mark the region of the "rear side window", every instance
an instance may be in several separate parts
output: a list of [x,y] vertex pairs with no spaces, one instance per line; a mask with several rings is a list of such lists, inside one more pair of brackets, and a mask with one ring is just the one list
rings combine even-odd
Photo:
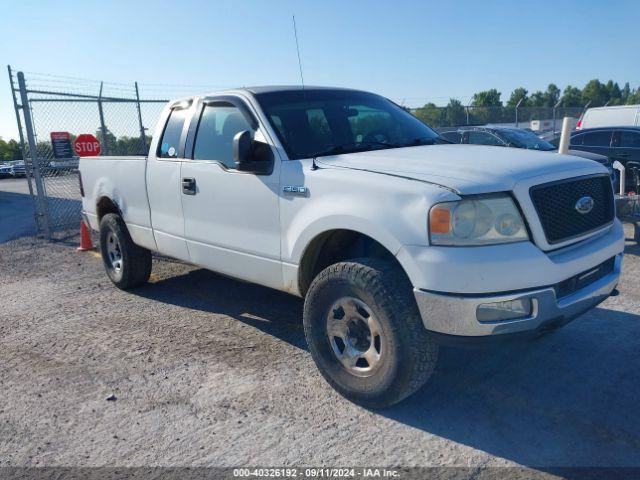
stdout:
[[620,131],[619,141],[618,147],[625,148],[640,148],[640,133],[631,131]]
[[597,131],[595,132],[588,132],[583,135],[583,140],[582,145],[586,146],[609,147],[611,139],[611,131]]
[[159,156],[162,158],[176,158],[178,155],[179,146],[182,132],[188,109],[173,109],[170,114],[161,139],[159,147]]

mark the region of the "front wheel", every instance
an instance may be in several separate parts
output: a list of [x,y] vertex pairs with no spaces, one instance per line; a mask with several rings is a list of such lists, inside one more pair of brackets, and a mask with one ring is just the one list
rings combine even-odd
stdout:
[[408,279],[399,267],[391,263],[374,259],[359,259],[332,265],[321,272],[313,282],[306,297],[303,318],[305,334],[312,356],[323,376],[338,392],[350,400],[368,407],[381,408],[397,403],[418,390],[432,374],[437,360],[438,346],[424,328]]
[[100,246],[103,262],[108,276],[117,287],[125,290],[139,286],[147,282],[151,273],[152,259],[150,251],[135,244],[131,238],[122,218],[118,214],[108,213],[100,220]]

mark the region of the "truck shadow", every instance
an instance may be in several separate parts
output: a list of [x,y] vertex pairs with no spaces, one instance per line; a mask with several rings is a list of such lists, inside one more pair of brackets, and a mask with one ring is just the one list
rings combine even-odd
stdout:
[[269,335],[279,338],[300,349],[306,349],[302,323],[303,300],[299,298],[279,291],[229,278],[204,269],[197,269],[181,275],[161,280],[133,291],[137,295],[157,301],[196,310],[228,316],[260,330]]
[[636,340],[640,334],[640,316],[598,307],[557,332],[537,340],[490,349],[442,349],[438,367],[431,381],[418,393],[404,402],[380,413],[387,417],[425,431],[515,462],[562,475],[562,471],[547,468],[553,466],[640,466],[640,351]]
[[[496,347],[471,349],[442,348],[438,366],[431,381],[418,393],[396,406],[373,413],[424,431],[520,464],[563,475],[563,471],[548,466],[640,466],[640,416],[638,409],[640,394],[640,351],[636,339],[640,337],[640,316],[604,308],[597,308],[562,329],[539,339]],[[135,291],[138,295],[158,301],[207,312],[227,315],[301,349],[306,349],[302,326],[302,300],[274,290],[229,279],[205,270],[194,270],[186,274],[158,281]]]

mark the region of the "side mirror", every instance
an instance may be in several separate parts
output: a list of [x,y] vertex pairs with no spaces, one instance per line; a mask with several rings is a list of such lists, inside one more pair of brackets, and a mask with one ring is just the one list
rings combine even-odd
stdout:
[[245,130],[237,133],[233,139],[232,146],[233,158],[238,170],[240,171],[264,175],[270,174],[273,169],[273,157],[270,147],[263,143],[252,140],[251,131]]

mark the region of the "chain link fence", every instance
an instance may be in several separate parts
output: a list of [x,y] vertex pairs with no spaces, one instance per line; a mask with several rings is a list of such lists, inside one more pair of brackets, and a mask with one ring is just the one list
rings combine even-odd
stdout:
[[579,118],[584,111],[583,107],[481,107],[457,105],[450,107],[442,107],[428,106],[410,109],[413,114],[432,127],[437,129],[464,126],[495,124],[508,125],[523,128],[530,128],[536,131],[545,132],[545,131],[558,132],[561,127],[563,116]]
[[78,225],[80,220],[81,199],[77,174],[78,158],[72,148],[53,149],[53,137],[67,138],[70,143],[80,134],[92,134],[100,141],[102,155],[146,155],[155,124],[167,98],[142,98],[137,84],[120,84],[20,72],[16,73],[8,66],[9,75],[29,191],[34,202],[35,221],[38,232],[47,238],[53,238],[56,233]]
[[[15,72],[8,66],[9,77],[29,191],[33,200],[36,226],[39,234],[52,239],[58,232],[77,227],[80,219],[81,199],[77,175],[78,158],[71,147],[62,152],[53,146],[52,135],[73,140],[80,134],[93,134],[101,144],[101,155],[146,155],[158,117],[168,99],[225,87],[200,85],[185,86],[161,84],[147,85],[141,90],[137,84],[106,82],[28,72]],[[476,107],[459,104],[447,107],[426,106],[409,110],[420,119],[434,128],[444,129],[468,125],[505,124],[542,131],[556,132],[560,128],[564,115],[577,118],[583,113],[583,108],[509,107]]]

